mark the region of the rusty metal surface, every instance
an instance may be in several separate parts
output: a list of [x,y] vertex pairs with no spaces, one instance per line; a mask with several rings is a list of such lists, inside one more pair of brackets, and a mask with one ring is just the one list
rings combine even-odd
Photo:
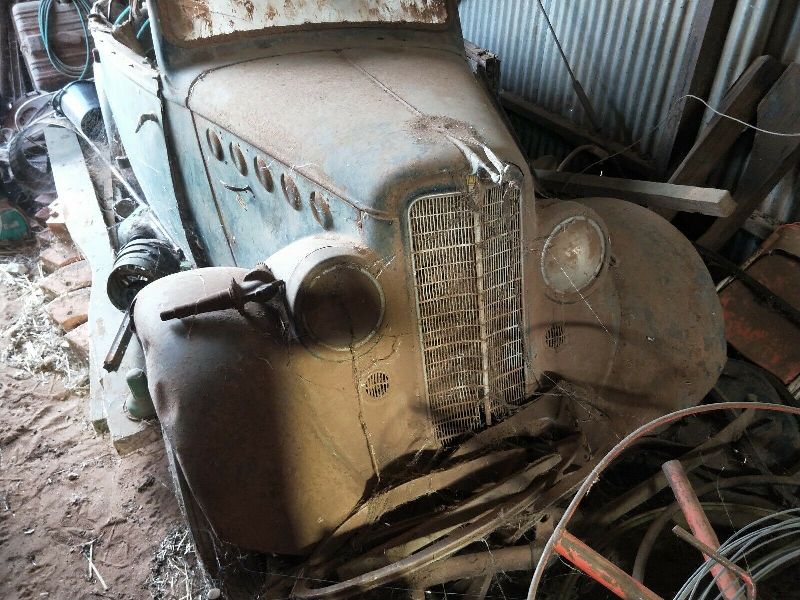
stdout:
[[191,216],[185,212],[178,198],[176,157],[171,151],[168,139],[167,118],[161,98],[161,74],[146,59],[115,39],[107,28],[93,24],[91,32],[101,59],[97,64],[96,76],[111,107],[113,115],[103,115],[107,119],[112,119],[142,191],[162,227],[166,229],[172,239],[184,252],[186,257],[194,264],[197,253],[188,241],[191,236]]
[[598,553],[568,532],[563,531],[555,545],[556,553],[599,583],[618,597],[627,600],[664,600]]
[[[694,536],[702,543],[716,551],[720,546],[718,538],[705,513],[680,461],[674,460],[663,464],[662,469],[685,518]],[[727,568],[719,564],[714,564],[711,568],[711,572],[715,577],[717,585],[725,600],[733,600],[739,596],[739,590],[740,586],[735,577]],[[713,556],[704,553],[704,560],[709,561],[714,561]]]
[[[739,280],[733,280],[722,288],[719,294],[725,313],[726,336],[729,342],[746,357],[775,375],[787,385],[800,375],[800,328],[782,314],[759,299],[749,287]],[[792,305],[800,310],[800,224],[791,224],[778,229],[766,242],[745,268],[746,273]]]
[[204,40],[233,34],[267,32],[275,28],[292,27],[310,27],[323,25],[408,23],[421,24],[443,24],[448,18],[446,0],[361,0],[342,3],[314,0],[294,0],[288,3],[272,0],[177,0],[165,4],[163,10],[164,22],[171,37],[182,42]]
[[192,492],[219,537],[247,549],[286,553],[302,553],[337,526],[359,501],[374,473],[367,442],[360,424],[358,398],[353,392],[352,367],[326,368],[323,374],[302,367],[304,350],[288,340],[278,314],[254,310],[247,319],[234,310],[217,312],[177,321],[161,322],[159,312],[229,287],[232,276],[240,280],[245,270],[215,268],[186,272],[154,282],[138,296],[134,316],[136,332],[144,347],[150,388],[163,429],[170,440]]
[[520,181],[494,187],[475,198],[459,194],[423,196],[409,206],[408,222],[417,309],[430,408],[438,436],[443,441],[454,439],[465,432],[482,428],[504,417],[512,408],[525,401],[522,298]]
[[[597,198],[580,200],[578,212],[566,201],[540,208],[539,232],[544,232],[556,227],[570,212],[603,224],[608,236],[609,256],[596,281],[584,290],[565,299],[539,293],[528,298],[533,319],[532,342],[536,347],[536,377],[541,383],[559,377],[591,388],[596,408],[607,414],[614,414],[622,430],[656,416],[699,401],[714,384],[725,362],[726,352],[721,309],[708,271],[687,239],[662,218],[639,206],[619,200]],[[536,288],[547,289],[539,273]]]
[[[489,97],[473,76],[463,56],[463,49],[442,50],[407,46],[399,54],[396,49],[360,47],[352,50],[306,52],[255,60],[229,65],[206,73],[192,86],[187,105],[201,116],[288,167],[301,179],[306,179],[320,186],[322,190],[377,218],[397,218],[408,201],[423,193],[464,187],[460,174],[469,172],[469,163],[447,135],[466,140],[473,139],[491,148],[496,155],[526,172],[525,160]],[[207,123],[198,124],[199,137],[204,140]]]

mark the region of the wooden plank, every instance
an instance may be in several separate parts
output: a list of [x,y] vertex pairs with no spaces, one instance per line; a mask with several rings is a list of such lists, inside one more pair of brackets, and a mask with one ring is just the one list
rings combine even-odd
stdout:
[[93,185],[77,137],[72,131],[57,127],[49,127],[44,131],[56,186],[70,235],[91,265],[92,281],[89,309],[90,343],[89,352],[90,388],[89,417],[97,432],[109,431],[115,448],[122,454],[132,451],[157,438],[156,427],[128,419],[124,411],[124,404],[130,392],[124,378],[125,366],[132,366],[137,358],[132,350],[125,354],[128,361],[117,373],[107,373],[102,368],[103,359],[113,339],[123,315],[111,303],[106,294],[106,282],[114,261],[114,253]]
[[581,145],[589,143],[599,146],[614,154],[618,154],[617,158],[633,171],[643,175],[650,174],[653,170],[652,163],[622,144],[605,139],[599,135],[577,125],[570,120],[562,116],[551,112],[508,91],[501,91],[501,102],[504,108],[550,131],[576,145]]
[[[102,277],[104,272],[108,272],[113,261],[113,253],[107,239],[100,209],[96,206],[94,189],[75,134],[62,128],[48,127],[44,132],[57,190],[62,200],[62,210],[73,240],[90,262],[92,273],[93,290],[90,300],[90,319],[98,312],[97,289],[103,290]],[[99,368],[102,351],[97,348],[101,336],[89,335],[93,342],[90,347],[90,385],[89,418],[96,430],[102,432],[108,430],[102,395],[101,375]],[[93,232],[103,229],[103,234],[98,240]]]
[[696,213],[715,216],[726,216],[731,214],[736,207],[728,190],[636,180],[554,171],[535,170],[537,180],[555,194],[566,192],[573,196],[592,196],[617,198],[640,204],[669,210]]
[[[754,140],[752,150],[733,197],[736,204],[735,211],[728,217],[719,219],[699,238],[698,243],[712,250],[719,250],[744,223],[753,211],[760,205],[782,177],[800,160],[800,137],[777,136],[757,131]],[[791,63],[757,107],[757,126],[766,130],[789,133],[800,133],[800,63]]]
[[501,69],[499,57],[495,54],[486,49],[482,48],[467,40],[464,40],[464,47],[466,56],[471,66],[477,77],[483,81],[494,96],[499,96]]
[[[703,185],[711,172],[746,128],[746,126],[716,114],[703,129],[689,152],[667,181],[671,183],[686,185]],[[739,78],[725,95],[718,109],[718,111],[748,122],[753,116],[761,99],[779,77],[784,68],[782,64],[770,56],[762,56],[757,58]]]

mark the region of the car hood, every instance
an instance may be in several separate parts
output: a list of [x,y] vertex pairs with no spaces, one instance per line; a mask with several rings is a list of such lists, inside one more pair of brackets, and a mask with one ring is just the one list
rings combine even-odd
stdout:
[[331,192],[358,205],[395,215],[399,204],[420,192],[419,181],[438,182],[441,187],[464,186],[464,174],[475,167],[464,155],[464,147],[489,147],[494,154],[526,171],[525,162],[491,98],[472,73],[463,56],[453,51],[429,48],[374,49],[364,48],[300,53],[252,60],[207,71],[194,82],[187,102],[190,109],[275,158]]

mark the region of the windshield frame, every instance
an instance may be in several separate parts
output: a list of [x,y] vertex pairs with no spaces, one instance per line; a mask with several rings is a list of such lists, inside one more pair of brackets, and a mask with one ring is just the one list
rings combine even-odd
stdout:
[[286,33],[306,31],[310,32],[319,31],[366,29],[367,30],[393,30],[444,31],[450,29],[454,22],[457,11],[456,3],[451,0],[444,0],[445,20],[437,23],[429,23],[417,21],[347,21],[312,23],[267,27],[249,30],[240,30],[208,37],[201,37],[193,39],[186,39],[175,32],[171,21],[164,13],[164,1],[151,1],[147,3],[158,12],[158,27],[164,39],[169,45],[181,48],[190,49],[228,44],[240,40],[266,39]]

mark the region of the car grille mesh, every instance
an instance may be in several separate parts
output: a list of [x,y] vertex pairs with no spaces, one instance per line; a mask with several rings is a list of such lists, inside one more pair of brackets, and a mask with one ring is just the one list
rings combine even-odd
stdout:
[[409,227],[416,296],[428,396],[435,431],[440,441],[446,442],[466,432],[479,429],[502,417],[510,406],[523,402],[525,389],[522,339],[520,200],[519,188],[498,186],[487,190],[479,207],[470,206],[470,197],[460,194],[427,196],[417,200],[409,207]]

